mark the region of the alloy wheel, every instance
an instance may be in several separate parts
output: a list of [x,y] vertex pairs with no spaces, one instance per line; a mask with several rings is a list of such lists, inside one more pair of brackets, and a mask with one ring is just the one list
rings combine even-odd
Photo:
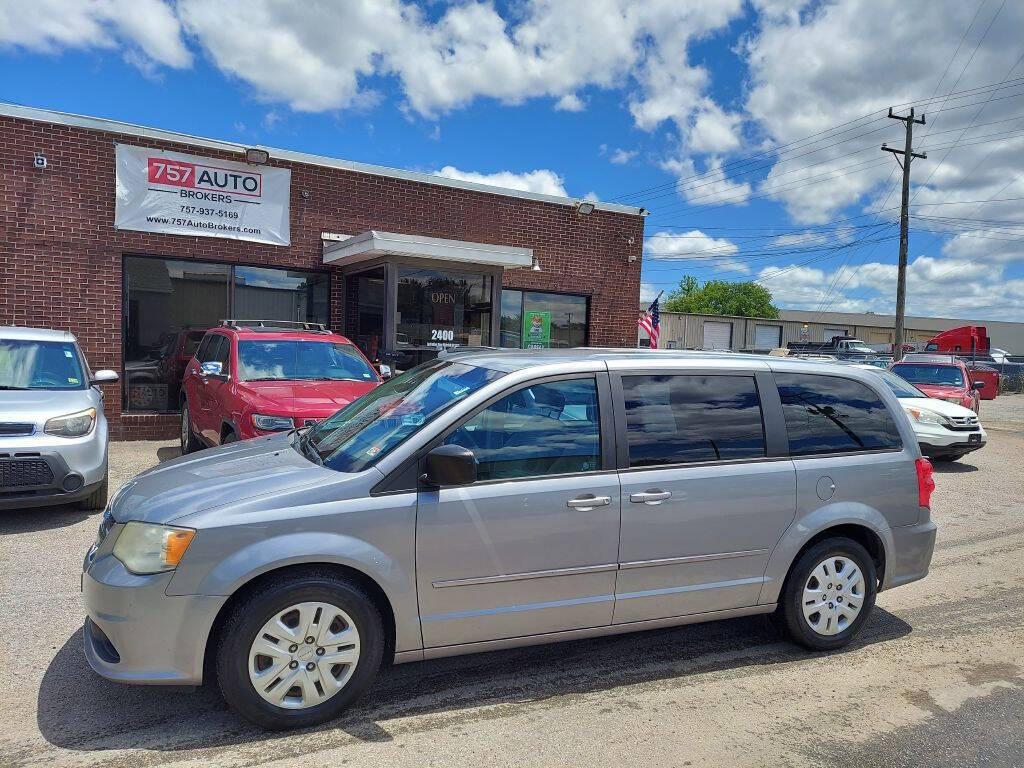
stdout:
[[844,556],[833,555],[820,562],[812,570],[803,590],[802,603],[803,615],[808,625],[818,634],[828,636],[839,634],[851,625],[860,613],[865,599],[865,581],[861,570],[853,560]]
[[336,606],[322,602],[303,602],[289,607],[275,614],[263,626],[251,644],[248,662],[249,679],[258,694],[274,706],[289,709],[305,709],[322,703],[342,690],[355,672],[360,657],[360,636],[355,624],[348,614]]

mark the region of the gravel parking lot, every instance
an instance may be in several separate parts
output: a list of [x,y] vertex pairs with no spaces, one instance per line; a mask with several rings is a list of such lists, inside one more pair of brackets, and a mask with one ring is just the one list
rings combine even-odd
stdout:
[[[263,734],[232,716],[214,690],[191,691],[117,686],[91,673],[82,654],[79,570],[100,516],[75,510],[0,511],[0,646],[8,681],[0,689],[0,766],[151,766],[431,765],[460,766],[643,765],[1024,766],[1024,464],[1024,395],[1004,395],[981,406],[990,441],[986,448],[954,464],[939,465],[932,513],[941,530],[929,578],[879,596],[878,607],[857,642],[839,654],[809,654],[779,639],[762,617],[400,666],[386,672],[367,697],[341,720],[307,732]],[[149,465],[177,454],[171,443],[112,444],[111,489]]]

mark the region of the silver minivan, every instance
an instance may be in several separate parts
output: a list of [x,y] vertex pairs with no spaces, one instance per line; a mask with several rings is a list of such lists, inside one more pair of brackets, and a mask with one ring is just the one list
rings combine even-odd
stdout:
[[242,716],[269,729],[308,725],[332,719],[370,686],[383,662],[400,662],[773,612],[794,641],[814,650],[836,649],[850,642],[866,621],[878,591],[923,578],[928,570],[937,529],[930,518],[931,468],[897,399],[873,373],[828,363],[729,354],[590,349],[537,351],[479,349],[448,354],[397,376],[314,427],[238,443],[169,462],[141,474],[115,493],[84,562],[85,652],[92,669],[113,681],[195,685],[214,675],[228,703]]

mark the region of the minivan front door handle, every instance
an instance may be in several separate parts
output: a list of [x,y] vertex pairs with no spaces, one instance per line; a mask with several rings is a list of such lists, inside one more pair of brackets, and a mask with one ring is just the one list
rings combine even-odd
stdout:
[[577,497],[567,501],[568,507],[585,511],[592,509],[598,506],[610,505],[612,500],[610,496],[597,496],[589,495]]
[[672,496],[671,492],[656,490],[650,490],[644,492],[634,493],[630,495],[630,501],[636,503],[643,503],[651,505],[659,504]]

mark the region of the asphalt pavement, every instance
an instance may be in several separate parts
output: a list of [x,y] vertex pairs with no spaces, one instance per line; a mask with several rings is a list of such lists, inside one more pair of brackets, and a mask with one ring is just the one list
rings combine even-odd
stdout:
[[[83,555],[94,536],[100,515],[67,509],[0,512],[0,653],[6,663],[0,693],[0,766],[500,766],[925,766],[1024,766],[1024,447],[1024,395],[1005,395],[981,405],[990,444],[959,462],[939,466],[932,512],[941,529],[929,578],[879,595],[877,608],[856,643],[839,653],[808,653],[782,640],[762,617],[404,665],[388,670],[366,697],[337,722],[302,732],[267,735],[229,713],[216,691],[119,686],[91,673],[82,655],[79,574]],[[135,473],[178,452],[171,443],[136,442],[111,445],[111,478],[114,488]]]

